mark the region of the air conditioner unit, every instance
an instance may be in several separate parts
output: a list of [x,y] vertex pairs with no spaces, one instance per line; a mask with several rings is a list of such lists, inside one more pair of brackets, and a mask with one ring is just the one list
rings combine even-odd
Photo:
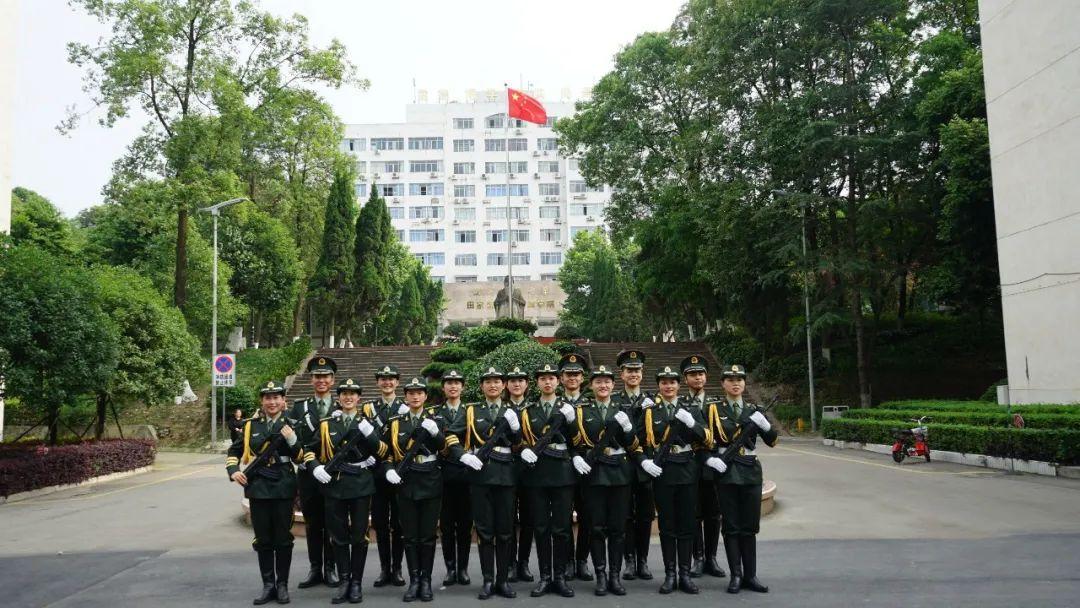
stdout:
[[563,176],[559,173],[556,173],[554,176],[555,179],[561,179],[562,177]]
[[488,204],[492,201],[489,199],[482,199],[482,203],[484,204]]
[[509,173],[508,175],[509,179],[513,179],[515,178],[515,174],[513,173]]
[[399,179],[399,175],[396,173],[392,173],[391,178],[392,179]]
[[583,200],[587,197],[583,194],[578,194],[573,197],[576,200]]
[[560,241],[556,241],[554,244],[555,247],[562,247],[563,245],[564,244]]
[[431,199],[431,203],[439,203],[440,201],[439,197],[432,197]]
[[422,223],[427,224],[431,223],[431,218],[423,218]]
[[533,151],[532,156],[534,157],[536,157],[540,156],[539,152],[537,151]]
[[548,150],[545,150],[541,153],[545,156],[549,155],[548,154]]
[[554,220],[554,224],[558,225],[562,224],[562,222],[561,218],[555,218]]
[[519,243],[518,242],[514,242],[512,243],[511,244],[511,248],[514,249],[518,248]]
[[378,179],[380,178],[380,174],[378,173],[374,173],[373,175],[373,179]]
[[357,177],[358,181],[367,181],[367,176],[363,174],[361,174]]
[[379,149],[375,148],[377,149],[373,149],[373,154],[377,156],[381,154],[380,153]]
[[529,224],[529,220],[525,219],[518,219],[517,222],[521,225],[527,225]]
[[429,177],[432,178],[436,178],[438,177],[438,173],[434,172],[431,172]]
[[482,173],[480,177],[483,180],[487,180],[487,176],[486,173]]
[[392,203],[400,203],[401,201],[400,199],[395,197],[395,198],[392,199]]
[[530,203],[531,201],[531,199],[527,197],[525,198],[523,198],[523,203]]
[[491,224],[491,222],[489,221],[484,221],[482,225],[485,226],[490,226]]
[[459,225],[461,221],[456,219],[452,221],[452,225]]
[[534,179],[540,179],[540,173],[536,172],[538,173],[534,173]]
[[587,222],[594,222],[597,220],[592,216],[587,216],[586,219]]
[[449,178],[451,181],[455,181],[457,180],[457,176],[455,174],[451,174]]
[[522,130],[519,128],[517,129],[515,129],[515,135],[520,135],[522,134]]

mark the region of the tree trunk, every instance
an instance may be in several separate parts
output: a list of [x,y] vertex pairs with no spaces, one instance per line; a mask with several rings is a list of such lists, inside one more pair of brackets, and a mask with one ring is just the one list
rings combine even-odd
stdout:
[[329,319],[328,330],[330,347],[333,348],[336,346],[334,331],[335,333],[335,316],[332,312]]
[[105,393],[99,392],[96,398],[96,418],[94,426],[94,436],[95,440],[101,440],[103,437],[107,414],[108,397]]
[[300,336],[303,329],[303,314],[306,297],[306,288],[302,287],[300,288],[294,308],[293,319],[293,328],[292,333],[294,339]]
[[186,246],[188,226],[188,211],[182,202],[178,211],[175,264],[174,283],[174,305],[182,310],[186,303],[187,260],[186,253]]
[[898,304],[896,330],[903,330],[908,304],[908,290],[907,271],[900,273],[898,289]]
[[48,423],[48,444],[53,446],[57,445],[58,441],[59,405],[50,411]]
[[855,327],[855,334],[859,388],[859,396],[860,400],[859,407],[868,409],[871,405],[870,385],[868,375],[869,366],[865,335],[865,325],[862,312],[861,294],[855,292],[852,299],[852,311]]

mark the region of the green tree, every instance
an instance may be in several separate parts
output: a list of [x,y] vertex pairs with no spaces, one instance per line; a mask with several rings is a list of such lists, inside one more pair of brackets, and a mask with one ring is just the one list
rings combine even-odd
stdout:
[[559,284],[567,295],[560,318],[564,322],[577,328],[588,338],[598,341],[618,341],[639,339],[643,336],[642,313],[638,301],[633,292],[631,278],[624,272],[614,248],[602,233],[593,231],[584,231],[575,236],[573,245],[567,253],[565,262],[559,271]]
[[391,297],[390,268],[390,252],[396,238],[384,200],[377,195],[376,189],[372,187],[367,201],[360,210],[356,223],[355,260],[356,268],[353,284],[355,295],[357,324],[366,344],[374,340],[373,323],[380,315]]
[[11,217],[10,234],[12,241],[17,244],[33,244],[56,255],[70,257],[77,248],[70,224],[52,204],[49,200],[34,191],[17,186],[11,193]]
[[327,203],[320,258],[309,287],[318,314],[326,323],[331,347],[336,346],[335,331],[339,323],[349,326],[355,308],[352,304],[352,285],[355,269],[354,247],[355,243],[355,219],[356,213],[351,174],[343,171],[336,176]]
[[424,316],[424,311],[417,284],[411,274],[403,283],[399,296],[391,328],[391,339],[394,344],[408,345],[419,343],[421,336],[421,326]]

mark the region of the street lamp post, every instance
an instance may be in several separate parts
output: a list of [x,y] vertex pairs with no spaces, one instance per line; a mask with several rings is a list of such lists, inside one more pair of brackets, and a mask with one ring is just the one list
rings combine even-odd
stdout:
[[[213,220],[213,247],[212,270],[212,316],[211,341],[212,361],[216,360],[217,350],[217,311],[218,289],[218,219],[221,209],[236,203],[250,200],[244,197],[240,197],[217,203],[199,210],[211,213]],[[212,446],[217,444],[218,437],[217,426],[216,389],[212,378],[211,387],[211,436]]]

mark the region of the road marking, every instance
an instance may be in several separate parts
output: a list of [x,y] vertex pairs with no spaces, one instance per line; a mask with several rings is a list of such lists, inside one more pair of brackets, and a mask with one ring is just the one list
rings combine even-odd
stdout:
[[155,485],[201,473],[213,470],[217,466],[207,466],[198,469],[152,481],[150,481],[101,493],[55,499],[42,499],[36,500],[32,499],[23,501],[15,504],[30,504],[57,503],[90,500],[149,486]]
[[1000,475],[1001,471],[960,471],[956,472],[944,471],[928,471],[905,467],[894,464],[885,464],[840,456],[824,454],[810,451],[796,449],[788,447],[777,447],[776,450],[782,450],[829,459],[882,468],[893,471],[917,474],[943,475],[964,476],[979,476]]

